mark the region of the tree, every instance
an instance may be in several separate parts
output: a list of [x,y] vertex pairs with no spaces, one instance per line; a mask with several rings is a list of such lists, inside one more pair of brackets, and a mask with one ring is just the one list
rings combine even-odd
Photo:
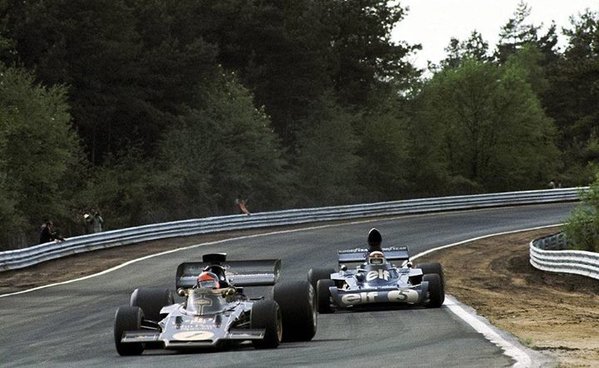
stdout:
[[236,71],[242,83],[250,88],[255,96],[257,106],[264,106],[265,111],[271,118],[273,127],[287,147],[294,152],[296,135],[303,127],[299,125],[309,113],[305,108],[332,85],[330,73],[332,58],[331,47],[332,37],[335,27],[328,19],[329,13],[327,1],[296,0],[292,1],[246,1],[199,1],[194,22],[205,25],[200,31],[206,40],[218,46],[218,61],[227,70]]
[[409,159],[407,125],[406,118],[399,112],[388,106],[367,113],[361,119],[363,128],[359,129],[356,134],[360,141],[357,154],[360,158],[357,179],[358,184],[364,189],[361,195],[361,201],[382,201],[404,198],[407,190],[412,182],[408,171]]
[[439,150],[443,153],[435,157],[442,159],[445,163],[439,166],[447,170],[448,175],[462,185],[467,183],[466,191],[497,191],[536,187],[544,184],[548,175],[553,175],[556,162],[556,151],[552,141],[552,123],[544,114],[537,99],[526,80],[526,73],[516,64],[498,69],[494,65],[474,60],[468,60],[459,67],[446,69],[439,73],[425,86],[420,104],[429,110],[419,114],[412,124],[418,124],[412,130],[416,132],[421,129],[431,132],[438,130],[427,144],[434,143],[438,145],[429,155]]
[[203,83],[201,79],[216,72],[215,47],[203,41],[200,34],[189,34],[184,26],[189,24],[186,11],[190,2],[151,2],[124,0],[100,0],[91,2],[80,0],[60,0],[48,2],[24,2],[11,0],[6,12],[9,34],[16,42],[16,61],[35,72],[38,79],[48,85],[62,84],[68,86],[74,124],[86,147],[91,163],[101,164],[105,155],[120,152],[132,145],[142,147],[144,154],[151,157],[162,132],[175,121],[179,106],[190,101],[188,91]]
[[592,178],[592,171],[589,163],[597,163],[599,158],[597,148],[599,144],[599,90],[597,86],[599,82],[599,28],[599,13],[588,10],[578,16],[571,18],[571,28],[564,30],[569,41],[563,54],[558,61],[551,66],[548,71],[549,88],[544,97],[544,103],[549,115],[555,119],[559,134],[559,146],[564,152],[564,159],[567,171],[564,175],[569,182],[586,185]]
[[175,192],[189,210],[186,214],[195,216],[219,213],[230,213],[235,198],[240,194],[249,197],[249,206],[254,210],[271,209],[281,204],[287,197],[285,174],[283,170],[285,164],[276,136],[264,111],[254,108],[253,97],[247,89],[240,85],[235,76],[225,73],[196,95],[195,103],[180,118],[178,126],[172,128],[165,137],[162,143],[159,164],[168,175],[174,177]]
[[490,61],[490,57],[488,54],[488,42],[485,41],[480,33],[474,30],[466,41],[461,41],[456,38],[451,37],[450,44],[445,49],[448,55],[441,63],[441,67],[458,67],[464,59],[473,59],[481,61]]
[[65,90],[59,87],[45,88],[34,83],[33,77],[28,73],[20,69],[0,67],[0,214],[6,225],[15,231],[5,234],[2,240],[13,246],[22,245],[23,242],[33,242],[36,235],[33,230],[37,228],[44,217],[51,217],[62,222],[63,229],[70,216],[67,189],[71,180],[76,181],[81,153],[78,138],[72,129]]
[[353,203],[357,199],[354,195],[357,191],[358,168],[359,160],[357,152],[359,141],[354,133],[352,125],[357,117],[345,110],[336,103],[331,94],[324,96],[312,105],[313,116],[309,117],[311,124],[300,135],[298,141],[298,153],[295,163],[297,167],[297,179],[299,190],[302,196],[300,203],[311,206]]
[[206,26],[203,33],[208,41],[219,46],[219,62],[228,70],[238,70],[241,81],[255,93],[257,106],[263,106],[272,120],[273,126],[292,156],[296,150],[296,136],[309,127],[301,124],[310,122],[308,118],[313,113],[306,108],[332,89],[339,102],[356,110],[366,107],[375,89],[387,87],[391,80],[402,80],[414,74],[414,68],[403,58],[417,47],[391,41],[391,29],[403,16],[403,9],[397,4],[390,5],[387,1],[376,0],[362,1],[287,0],[249,1],[201,1],[202,12],[198,16]]
[[331,40],[334,57],[333,82],[340,101],[351,106],[365,106],[374,91],[384,86],[391,80],[399,81],[406,78],[411,78],[415,72],[415,68],[404,58],[414,51],[420,49],[421,45],[409,45],[404,42],[395,43],[391,41],[391,32],[394,27],[405,16],[405,9],[401,7],[400,3],[383,0],[349,1],[338,0],[330,2],[330,20],[337,28],[337,32]]
[[550,25],[545,35],[540,36],[539,32],[543,25],[535,25],[527,22],[532,10],[525,1],[520,1],[514,14],[514,17],[509,19],[507,23],[501,28],[495,56],[500,63],[506,62],[510,56],[526,46],[534,45],[544,56],[542,59],[545,65],[555,60],[557,56],[555,48],[557,44],[557,36],[555,22]]

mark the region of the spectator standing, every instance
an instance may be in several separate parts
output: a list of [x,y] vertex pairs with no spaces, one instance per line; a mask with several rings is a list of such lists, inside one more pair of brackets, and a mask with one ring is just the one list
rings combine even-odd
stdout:
[[86,225],[86,233],[98,233],[103,231],[103,225],[104,221],[102,217],[98,211],[93,209],[88,213],[84,214],[84,218]]

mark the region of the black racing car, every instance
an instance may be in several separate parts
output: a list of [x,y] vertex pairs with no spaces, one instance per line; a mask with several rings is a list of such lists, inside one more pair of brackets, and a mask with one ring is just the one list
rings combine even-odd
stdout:
[[[361,307],[386,306],[402,304],[415,305],[421,305],[427,307],[440,307],[444,301],[444,277],[442,267],[439,263],[431,263],[423,264],[413,267],[409,257],[408,247],[398,247],[382,248],[382,251],[369,252],[365,249],[342,250],[338,252],[339,272],[332,269],[311,269],[308,274],[308,280],[315,288],[317,296],[317,305],[320,313],[332,313],[336,308],[353,309]],[[400,266],[393,265],[392,261],[396,261]]]
[[[255,348],[276,348],[281,341],[309,341],[315,336],[317,325],[317,314],[315,308],[315,294],[312,286],[306,281],[278,283],[281,260],[226,261],[226,253],[203,255],[203,262],[189,262],[179,265],[176,275],[177,294],[184,299],[176,304],[174,294],[169,289],[151,288],[138,288],[132,293],[129,306],[119,307],[116,313],[114,327],[115,348],[120,355],[139,355],[146,349],[176,349],[226,346],[251,340]],[[244,287],[274,285],[273,299],[259,298],[250,298],[244,294]]]

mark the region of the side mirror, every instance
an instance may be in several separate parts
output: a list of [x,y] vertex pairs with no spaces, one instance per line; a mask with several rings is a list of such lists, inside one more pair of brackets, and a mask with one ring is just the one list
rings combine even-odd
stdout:
[[364,281],[365,275],[363,273],[360,273],[356,274],[356,277],[357,281],[362,282]]
[[347,266],[345,265],[341,265],[340,268],[341,271],[346,271],[347,270]]
[[177,291],[177,295],[181,296],[182,297],[186,297],[188,295],[187,290],[183,288],[179,288]]

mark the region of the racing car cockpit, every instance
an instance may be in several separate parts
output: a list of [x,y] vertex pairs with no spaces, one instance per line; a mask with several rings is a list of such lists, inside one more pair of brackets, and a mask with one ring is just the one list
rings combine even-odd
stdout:
[[185,308],[188,313],[195,315],[202,315],[218,313],[224,310],[226,302],[222,297],[223,292],[227,292],[227,289],[223,289],[220,283],[217,275],[212,272],[203,271],[197,278],[197,281],[195,287],[187,291],[187,299],[185,304]]
[[356,281],[360,284],[366,283],[371,284],[387,283],[391,280],[398,277],[397,270],[392,264],[388,262],[383,252],[381,251],[373,251],[367,254],[365,262],[358,266],[355,276]]

